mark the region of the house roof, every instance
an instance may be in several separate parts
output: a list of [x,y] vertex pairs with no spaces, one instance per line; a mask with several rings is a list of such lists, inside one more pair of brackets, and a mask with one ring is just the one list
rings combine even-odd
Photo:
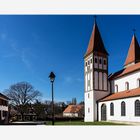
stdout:
[[123,76],[127,74],[129,74],[138,70],[140,70],[140,62],[139,62],[135,64],[125,68],[114,73],[109,76],[109,80],[112,80]]
[[3,99],[9,100],[9,98],[3,94],[1,93],[0,92],[0,97],[5,98]]
[[99,102],[108,101],[114,100],[127,98],[131,97],[140,96],[140,88],[135,88],[137,89],[128,90],[116,93],[114,93],[100,100],[99,101]]
[[133,35],[130,46],[128,51],[127,58],[126,58],[124,66],[128,66],[126,65],[130,64],[134,62],[135,63],[140,61],[140,49],[139,44],[135,35]]
[[83,105],[70,105],[62,112],[65,113],[77,113],[82,110],[80,109],[83,109]]
[[103,41],[100,34],[96,21],[95,21],[93,29],[89,42],[88,47],[86,52],[85,57],[89,55],[90,53],[95,52],[105,55],[108,55],[108,53],[105,48],[104,45]]

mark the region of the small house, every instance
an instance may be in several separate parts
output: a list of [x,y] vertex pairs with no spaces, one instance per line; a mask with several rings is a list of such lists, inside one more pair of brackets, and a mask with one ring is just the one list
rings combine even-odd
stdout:
[[63,112],[63,117],[83,117],[84,113],[84,106],[82,105],[68,105],[68,106]]

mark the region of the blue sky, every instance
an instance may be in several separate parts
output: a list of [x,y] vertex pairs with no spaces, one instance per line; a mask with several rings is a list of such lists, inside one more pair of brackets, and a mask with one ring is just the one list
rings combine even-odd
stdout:
[[[47,100],[51,99],[51,93],[50,82],[48,76],[51,70],[55,72],[56,78],[54,87],[55,101],[70,101],[74,97],[76,97],[78,101],[84,100],[84,64],[83,57],[88,45],[88,42],[92,31],[94,20],[94,16],[80,15],[66,16],[54,16],[40,15],[28,16],[30,15],[22,16],[24,15],[7,16],[1,15],[0,18],[0,74],[0,91],[2,92],[6,89],[12,84],[22,81],[26,81],[30,83],[37,89],[42,92],[41,100]],[[105,46],[109,53],[109,73],[114,72],[122,68],[124,63],[131,40],[133,33],[133,29],[136,28],[136,35],[139,42],[140,38],[140,16],[105,16],[97,15],[97,23],[103,39]]]

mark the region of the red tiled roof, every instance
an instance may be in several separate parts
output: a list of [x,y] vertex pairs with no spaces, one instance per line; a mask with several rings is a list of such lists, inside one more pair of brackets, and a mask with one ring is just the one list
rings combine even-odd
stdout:
[[116,93],[114,93],[98,101],[100,102],[114,100],[126,98],[138,96],[140,96],[140,88],[136,88],[136,89],[129,90]]
[[83,105],[70,105],[62,112],[65,113],[76,113],[82,110],[80,109],[83,109]]
[[139,70],[140,70],[140,62],[138,63],[137,63],[128,67],[116,72],[113,74],[109,76],[109,80],[112,80],[120,77],[133,72]]
[[125,65],[124,63],[125,66],[133,62],[135,63],[140,61],[140,49],[137,39],[135,35],[133,35],[129,49],[126,60],[125,61]]
[[104,55],[104,54],[107,55],[108,55],[108,54],[104,46],[103,41],[102,39],[97,25],[96,22],[95,22],[91,36],[89,42],[88,47],[86,52],[85,57],[91,53],[91,52],[95,52],[100,53]]

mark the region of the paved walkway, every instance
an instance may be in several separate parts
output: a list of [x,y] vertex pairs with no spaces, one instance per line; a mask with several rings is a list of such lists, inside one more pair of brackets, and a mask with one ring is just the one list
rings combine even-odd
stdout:
[[120,124],[126,124],[132,126],[140,126],[140,122],[133,122],[121,121],[109,121],[107,122],[112,122]]
[[13,122],[9,124],[12,125],[44,125],[45,122],[43,121],[34,121],[36,122],[32,121],[29,121],[25,122]]

